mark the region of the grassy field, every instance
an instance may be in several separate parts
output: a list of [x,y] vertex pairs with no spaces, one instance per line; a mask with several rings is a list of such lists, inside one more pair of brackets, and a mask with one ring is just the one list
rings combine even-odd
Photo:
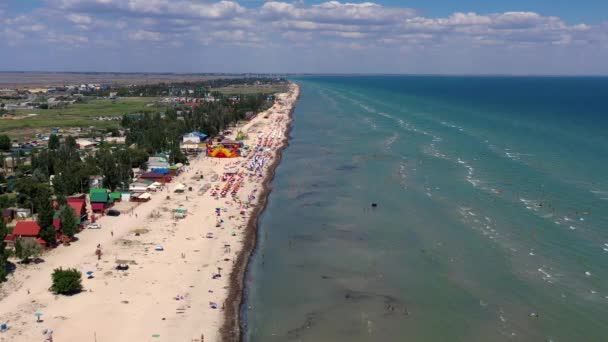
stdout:
[[211,89],[211,91],[218,91],[226,95],[252,94],[256,93],[269,94],[277,93],[286,92],[288,88],[286,85],[236,85],[232,86]]
[[[153,103],[158,99],[154,98],[121,98],[117,100],[104,99],[100,100],[92,100],[86,103],[69,105],[67,108],[46,110],[42,109],[19,110],[15,113],[22,118],[14,120],[0,120],[0,132],[14,136],[44,131],[48,131],[49,128],[58,127],[62,128],[71,127],[86,127],[93,126],[103,128],[119,126],[119,121],[101,121],[93,120],[94,117],[99,117],[122,116],[123,114],[134,113],[147,110],[159,110],[159,107],[148,107],[147,104]],[[38,114],[35,116],[28,116],[28,114]]]

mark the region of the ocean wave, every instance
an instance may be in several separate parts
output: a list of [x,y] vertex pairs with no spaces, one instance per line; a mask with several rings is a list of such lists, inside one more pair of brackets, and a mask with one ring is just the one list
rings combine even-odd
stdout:
[[464,128],[460,126],[444,121],[440,121],[439,123],[444,126],[451,128],[453,128],[461,132],[464,132]]
[[377,125],[372,119],[368,117],[365,117],[362,119],[371,129],[376,130],[378,129]]
[[399,164],[398,176],[399,174],[399,184],[404,188],[408,187],[407,186],[407,166],[404,161]]
[[[482,183],[481,180],[474,177],[475,171],[474,167],[471,165],[466,161],[460,158],[457,159],[458,164],[462,165],[467,171],[466,180],[476,188],[480,187],[481,183]],[[485,187],[481,188],[485,190],[490,190],[490,188]]]
[[393,144],[399,139],[399,135],[398,133],[394,133],[394,134],[388,137],[384,142],[384,146],[387,151],[390,151]]

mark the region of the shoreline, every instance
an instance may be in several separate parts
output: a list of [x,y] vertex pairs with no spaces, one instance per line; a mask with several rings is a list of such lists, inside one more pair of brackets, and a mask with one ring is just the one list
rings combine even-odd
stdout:
[[228,304],[224,313],[224,320],[220,332],[220,337],[222,342],[243,341],[244,333],[242,326],[241,308],[244,302],[245,296],[245,277],[248,271],[251,259],[257,248],[259,221],[267,206],[269,196],[272,191],[272,182],[275,177],[276,171],[282,160],[283,151],[289,146],[293,124],[293,114],[301,94],[299,87],[294,81],[289,83],[296,85],[297,96],[295,100],[292,104],[288,116],[288,122],[281,142],[281,146],[277,149],[276,154],[272,163],[269,167],[262,183],[262,189],[260,193],[260,198],[251,215],[246,226],[246,233],[244,237],[244,243],[239,253],[234,267],[231,273],[229,283],[230,288],[226,301]]
[[[114,207],[124,213],[117,217],[102,216],[98,221],[102,229],[86,229],[79,234],[79,241],[68,247],[61,246],[44,254],[42,264],[19,265],[7,282],[0,284],[0,323],[9,322],[8,332],[0,334],[0,341],[14,342],[35,340],[43,328],[53,329],[55,339],[64,341],[96,339],[100,341],[143,341],[151,336],[158,341],[204,341],[235,341],[240,339],[240,307],[243,300],[243,286],[250,258],[256,247],[258,219],[265,208],[276,168],[282,159],[282,152],[288,145],[293,113],[299,94],[299,86],[291,81],[288,91],[278,94],[274,105],[248,122],[236,126],[231,136],[241,130],[248,135],[247,144],[254,148],[239,158],[210,158],[203,155],[191,159],[184,172],[158,192],[152,193],[151,200],[145,203],[119,202]],[[59,267],[79,269],[82,273],[94,271],[93,277],[83,279],[84,291],[74,296],[56,296],[48,291],[52,270]],[[233,196],[218,196],[223,184],[235,189]],[[116,270],[115,263],[119,260],[129,260],[129,271]],[[170,213],[180,207],[187,210],[186,218],[177,219]],[[238,174],[227,179],[220,179],[226,170],[236,170]],[[42,324],[31,319],[36,311],[44,314]],[[99,260],[94,253],[96,245],[103,246],[103,256]],[[174,191],[180,183],[193,190],[180,193]],[[259,165],[256,157],[264,159]]]

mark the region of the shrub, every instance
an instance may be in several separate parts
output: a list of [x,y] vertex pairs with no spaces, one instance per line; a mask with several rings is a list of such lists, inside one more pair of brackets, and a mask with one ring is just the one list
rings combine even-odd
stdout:
[[72,295],[78,293],[82,291],[82,276],[81,272],[75,269],[65,269],[59,268],[55,269],[52,275],[52,283],[51,291],[56,294],[68,295]]
[[25,263],[29,263],[31,257],[37,258],[42,252],[42,248],[38,242],[34,240],[30,239],[24,239],[18,238],[15,244],[15,256],[20,259]]

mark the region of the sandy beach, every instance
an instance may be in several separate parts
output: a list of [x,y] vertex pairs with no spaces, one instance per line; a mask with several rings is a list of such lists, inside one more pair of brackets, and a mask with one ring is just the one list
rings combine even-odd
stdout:
[[[79,240],[68,247],[61,246],[43,255],[44,262],[25,266],[21,264],[0,289],[0,323],[8,322],[9,330],[0,334],[0,341],[44,341],[43,329],[53,329],[53,341],[202,341],[218,341],[223,338],[233,340],[237,320],[244,269],[254,244],[256,216],[265,202],[266,185],[272,176],[282,149],[286,145],[292,110],[299,95],[299,88],[293,83],[288,93],[279,94],[272,108],[232,130],[232,139],[240,129],[248,135],[245,143],[252,147],[244,157],[220,159],[201,155],[190,161],[184,172],[161,190],[153,193],[150,201],[137,205],[133,203],[119,203],[115,207],[123,212],[119,217],[103,217],[98,220],[103,229],[87,229],[78,235]],[[84,292],[70,297],[53,295],[49,290],[52,270],[59,267],[75,268],[83,273]],[[173,218],[173,209],[186,209],[187,215],[182,219]],[[180,183],[193,190],[178,194],[172,190]],[[128,265],[128,270],[116,270],[117,259]],[[98,243],[104,252],[99,261],[95,254]],[[225,172],[234,170],[238,173],[224,179]],[[36,322],[35,313],[42,313],[41,322]],[[92,279],[85,276],[88,271],[94,272]]]

